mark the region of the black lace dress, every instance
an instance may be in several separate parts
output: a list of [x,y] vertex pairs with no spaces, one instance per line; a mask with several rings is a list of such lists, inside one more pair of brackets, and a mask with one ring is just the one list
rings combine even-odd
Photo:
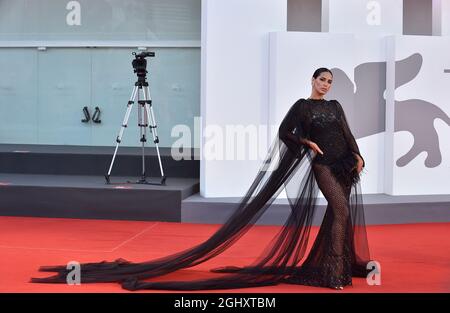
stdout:
[[[370,259],[364,217],[364,211],[360,186],[360,176],[356,171],[357,155],[361,156],[358,147],[349,127],[343,110],[338,101],[299,99],[288,111],[253,182],[226,222],[207,240],[186,250],[161,258],[135,264],[124,259],[81,264],[81,283],[118,282],[127,290],[151,289],[190,290],[223,289],[263,286],[285,283],[325,287],[330,287],[350,285],[353,277],[366,277],[367,271],[366,267]],[[199,264],[216,256],[232,245],[251,228],[282,191],[286,192],[291,211],[283,226],[252,264],[244,267],[228,266],[212,269],[214,277],[187,281],[158,281],[156,277]],[[319,188],[328,203],[324,219],[310,251],[305,259],[312,222],[317,206],[317,197]],[[40,267],[40,271],[57,273],[53,276],[31,279],[32,283],[66,283],[66,278],[70,271],[66,269],[66,265]],[[305,143],[306,139],[315,142],[325,154],[316,154]]]
[[[318,144],[323,153],[315,156],[312,162],[312,169],[318,185],[328,203],[325,215],[320,229],[312,249],[304,262],[286,281],[293,283],[316,286],[339,286],[352,285],[352,275],[366,277],[365,263],[358,259],[353,250],[354,245],[349,203],[352,185],[359,183],[359,176],[355,167],[355,154],[361,157],[364,167],[365,162],[360,153],[359,149],[347,123],[343,110],[338,101],[332,101],[308,99],[299,105],[302,123],[310,140]],[[368,250],[363,253],[368,258]]]

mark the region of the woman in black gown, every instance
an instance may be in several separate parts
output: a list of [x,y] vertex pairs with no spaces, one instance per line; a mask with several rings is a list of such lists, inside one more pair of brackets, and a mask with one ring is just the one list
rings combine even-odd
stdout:
[[[347,122],[344,111],[338,101],[322,99],[332,84],[332,72],[325,68],[318,68],[312,76],[312,93],[310,98],[298,100],[290,109],[284,118],[263,163],[250,187],[225,223],[208,239],[193,247],[172,255],[146,262],[134,263],[124,259],[81,264],[81,283],[118,282],[127,290],[153,289],[184,290],[226,289],[265,286],[286,283],[341,289],[352,284],[352,277],[366,277],[369,270],[365,268],[370,259],[364,217],[364,211],[360,186],[360,173],[365,164]],[[202,263],[218,255],[233,244],[252,227],[284,188],[286,192],[291,211],[284,225],[252,264],[244,267],[228,266],[212,269],[214,277],[187,281],[157,281],[153,278]],[[306,252],[313,217],[317,207],[316,202],[319,188],[328,203],[319,232],[306,259],[301,262]],[[66,283],[66,277],[70,272],[65,265],[40,267],[41,272],[57,272],[53,276],[42,278],[32,278],[32,283]]]

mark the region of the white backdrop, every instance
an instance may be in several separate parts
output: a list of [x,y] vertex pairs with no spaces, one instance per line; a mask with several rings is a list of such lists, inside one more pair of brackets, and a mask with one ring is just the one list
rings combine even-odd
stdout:
[[[332,87],[325,98],[339,100],[346,112],[350,126],[355,135],[362,154],[366,162],[366,167],[363,173],[362,186],[363,193],[383,193],[384,141],[384,131],[372,127],[368,130],[364,129],[369,123],[364,121],[368,113],[371,119],[383,120],[385,115],[378,115],[373,112],[374,108],[366,108],[363,95],[360,100],[355,95],[359,86],[355,82],[355,68],[362,63],[375,62],[383,62],[385,56],[381,49],[369,49],[383,44],[383,39],[372,37],[361,40],[350,34],[315,33],[297,32],[280,32],[271,34],[271,79],[270,83],[271,99],[269,114],[270,124],[279,125],[290,106],[299,98],[307,98],[311,92],[311,76],[315,69],[321,67],[336,68],[343,72],[334,71],[334,79]],[[358,139],[356,132],[357,126],[360,134],[370,134]],[[366,76],[379,74],[371,72],[369,68],[365,74]],[[323,49],[325,41],[329,48]],[[374,80],[380,78],[376,75]]]
[[[286,1],[270,0],[203,0],[202,6],[202,94],[201,195],[207,197],[240,197],[247,191],[261,164],[262,159],[224,160],[205,159],[205,154],[226,154],[234,144],[213,144],[233,138],[221,131],[232,124],[253,127],[265,126],[272,127],[272,132],[257,129],[252,135],[244,136],[250,151],[257,151],[263,158],[276,129],[289,108],[298,98],[309,97],[311,89],[310,80],[314,69],[324,66],[331,68],[334,74],[334,84],[326,98],[339,100],[343,105],[361,151],[366,161],[362,182],[362,193],[415,194],[450,194],[449,184],[445,179],[449,173],[449,126],[445,121],[450,113],[448,105],[450,73],[444,73],[444,68],[450,68],[448,36],[396,36],[395,40],[385,34],[398,33],[398,23],[391,23],[380,32],[375,31],[361,32],[361,27],[354,33],[286,32]],[[397,69],[393,60],[400,62],[414,53],[421,53],[424,62],[419,74],[395,89],[396,72],[408,78],[410,67]],[[410,111],[407,101],[416,98],[433,104],[423,111],[423,102],[411,103],[420,107]],[[422,117],[431,118],[433,113],[437,117],[421,128],[415,126]],[[389,16],[398,15],[399,1],[395,0]],[[362,14],[359,19],[365,20],[372,11],[360,10],[352,14]],[[416,156],[412,147],[424,150]],[[427,147],[426,135],[432,140]],[[413,145],[413,139],[418,139],[418,145]],[[328,11],[328,17],[333,16],[333,11]],[[440,81],[437,86],[429,81]],[[383,1],[383,10],[389,4]],[[427,152],[432,156],[425,161]],[[406,121],[411,116],[413,123]]]

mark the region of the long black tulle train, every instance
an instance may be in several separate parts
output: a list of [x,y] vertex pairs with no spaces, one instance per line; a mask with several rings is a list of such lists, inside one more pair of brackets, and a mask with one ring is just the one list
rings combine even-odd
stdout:
[[[178,253],[146,262],[134,263],[121,259],[110,262],[88,263],[81,264],[81,283],[114,282],[121,283],[122,287],[129,290],[150,289],[191,290],[238,288],[273,285],[283,282],[319,286],[331,286],[335,284],[348,285],[348,276],[365,277],[369,255],[361,196],[358,176],[349,174],[351,179],[351,185],[346,184],[346,205],[341,203],[343,209],[347,208],[348,218],[344,218],[340,225],[336,226],[336,213],[334,209],[341,206],[332,206],[334,194],[330,193],[329,203],[323,223],[308,259],[301,265],[307,247],[312,222],[316,209],[316,204],[319,187],[316,177],[321,169],[330,170],[337,178],[339,169],[315,164],[313,151],[302,145],[291,145],[277,134],[264,161],[248,191],[238,204],[230,217],[211,237],[202,243]],[[212,272],[218,273],[216,277],[201,280],[160,282],[154,280],[144,281],[185,268],[192,267],[219,255],[246,233],[269,207],[284,188],[286,192],[291,211],[284,225],[252,265],[241,268],[231,266],[213,269]],[[59,266],[44,266],[39,269],[43,272],[56,272],[56,275],[44,278],[32,278],[32,283],[66,283],[66,278],[69,272],[64,264]],[[333,231],[339,231],[342,247],[334,247]],[[337,200],[342,199],[343,192]],[[337,270],[332,269],[338,264]]]

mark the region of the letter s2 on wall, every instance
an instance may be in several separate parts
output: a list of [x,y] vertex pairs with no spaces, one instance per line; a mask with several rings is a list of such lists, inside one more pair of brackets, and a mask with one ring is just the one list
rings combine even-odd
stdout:
[[[92,117],[92,121],[95,123],[101,123],[100,116],[101,112],[99,106],[95,107],[95,111]],[[83,108],[83,113],[85,117],[85,118],[81,120],[84,123],[88,123],[91,119],[90,113],[88,107],[86,106],[84,107]]]
[[91,118],[90,115],[89,111],[87,106],[86,105],[83,109],[83,113],[85,117],[85,119],[80,120],[84,123],[85,123],[89,122]]
[[95,111],[93,116],[92,117],[92,121],[95,123],[101,123],[100,116],[101,112],[98,106],[96,108],[95,106]]

